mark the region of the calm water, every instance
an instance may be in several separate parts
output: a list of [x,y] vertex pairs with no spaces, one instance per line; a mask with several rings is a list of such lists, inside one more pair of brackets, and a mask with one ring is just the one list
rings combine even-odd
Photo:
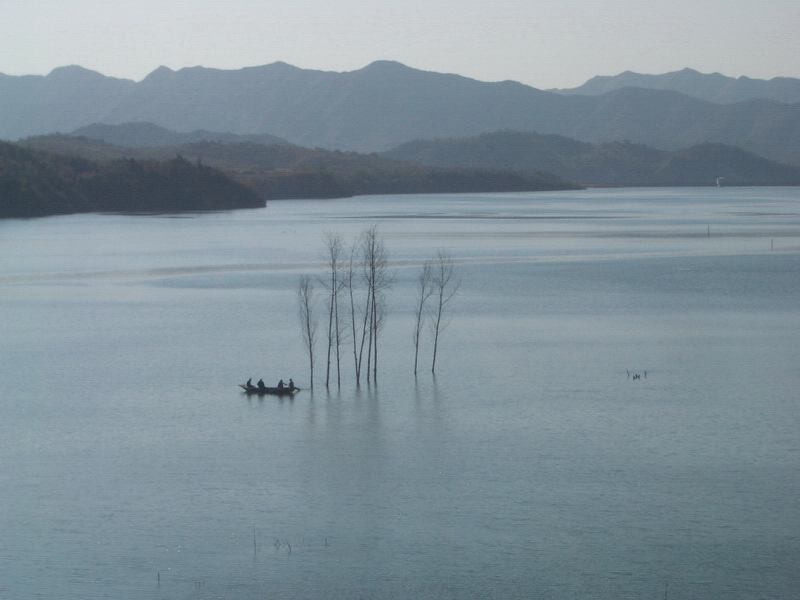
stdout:
[[[385,197],[272,203],[262,210],[182,217],[84,215],[0,223],[0,365],[0,599],[473,599],[710,599],[800,599],[800,189],[599,190],[535,194]],[[382,343],[378,385],[356,387],[347,361],[341,389],[303,391],[293,400],[247,398],[236,390],[248,377],[309,383],[293,291],[301,274],[320,275],[323,232],[339,232],[347,241],[377,223],[395,276]],[[462,280],[442,342],[435,379],[429,372],[430,346],[423,347],[421,376],[413,380],[412,315],[416,269],[442,247],[456,259]]]

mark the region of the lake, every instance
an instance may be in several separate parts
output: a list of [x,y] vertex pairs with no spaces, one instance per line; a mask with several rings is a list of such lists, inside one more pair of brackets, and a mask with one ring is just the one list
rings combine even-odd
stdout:
[[[383,196],[336,200],[272,202],[264,209],[193,215],[79,215],[0,222],[0,357],[3,374],[0,431],[0,599],[463,599],[800,599],[800,192],[798,188],[597,189],[555,193]],[[372,225],[385,245],[393,278],[380,337],[378,379],[356,387],[349,339],[344,341],[341,384],[325,388],[324,300],[314,305],[320,324],[313,392],[299,324],[295,292],[300,276],[325,277],[324,235],[339,233],[347,246]],[[451,254],[462,284],[450,304],[433,376],[430,337],[424,333],[418,377],[413,376],[414,301],[419,267],[442,248]],[[291,377],[302,390],[293,399],[247,396],[237,386],[252,377],[274,385]]]

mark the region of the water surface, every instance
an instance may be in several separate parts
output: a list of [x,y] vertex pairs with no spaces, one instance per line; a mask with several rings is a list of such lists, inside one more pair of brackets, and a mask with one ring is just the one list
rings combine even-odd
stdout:
[[[796,598],[800,583],[800,406],[800,205],[796,188],[684,189],[478,195],[366,197],[346,200],[273,202],[266,209],[186,216],[84,215],[0,222],[0,358],[4,381],[0,415],[0,598],[210,599],[329,598]],[[287,399],[245,397],[235,386],[248,378],[293,379],[307,389],[309,374],[297,323],[294,289],[301,274],[323,275],[323,233],[339,232],[347,243],[371,225],[378,225],[395,278],[382,340],[378,382],[356,388],[347,356],[341,386],[325,390],[320,360],[315,389]],[[429,372],[430,344],[425,340],[420,377],[413,379],[412,319],[416,271],[441,247],[452,253],[462,278],[433,378]]]

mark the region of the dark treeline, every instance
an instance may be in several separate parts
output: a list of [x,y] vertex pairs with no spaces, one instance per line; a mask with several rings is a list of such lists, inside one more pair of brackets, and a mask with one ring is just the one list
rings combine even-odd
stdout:
[[106,161],[94,161],[79,157],[59,155],[35,150],[0,141],[0,217],[31,217],[89,212],[171,212],[216,210],[265,206],[255,192],[216,169],[199,163],[192,163],[178,156],[164,162],[129,158]]
[[219,210],[241,208],[261,207],[265,205],[252,190],[234,181],[221,171],[199,163],[192,163],[180,156],[166,162],[148,161],[138,161],[134,159],[121,159],[105,164],[93,177],[86,177],[78,180],[78,187],[91,201],[96,210],[107,211],[165,211],[169,212]]

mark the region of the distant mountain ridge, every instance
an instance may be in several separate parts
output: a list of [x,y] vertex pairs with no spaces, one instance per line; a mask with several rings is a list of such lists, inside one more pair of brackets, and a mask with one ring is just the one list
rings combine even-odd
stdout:
[[800,102],[800,79],[783,77],[774,78],[770,80],[754,79],[744,76],[737,78],[727,77],[719,73],[703,74],[695,70],[687,68],[682,70],[658,75],[649,75],[626,71],[615,76],[596,76],[577,88],[550,90],[565,94],[601,95],[626,87],[636,87],[677,92],[688,96],[715,103],[726,104],[763,99],[787,104]]
[[595,145],[554,135],[513,132],[495,132],[470,138],[414,141],[387,152],[382,156],[422,165],[449,168],[507,169],[523,172],[546,171],[568,180],[585,185],[638,186],[714,186],[719,177],[728,185],[800,185],[800,168],[778,163],[731,146],[707,143],[671,152],[628,142],[612,142]]
[[379,152],[416,139],[471,137],[500,129],[555,134],[591,143],[628,140],[664,150],[675,150],[711,141],[733,145],[775,160],[800,162],[800,105],[758,100],[720,105],[671,91],[624,87],[598,96],[546,92],[512,81],[487,83],[456,75],[420,71],[392,61],[378,61],[359,70],[341,73],[301,69],[282,63],[235,70],[222,70],[197,67],[174,71],[162,66],[140,82],[112,78],[78,67],[62,67],[45,76],[12,77],[0,74],[0,139],[16,139],[31,135],[73,131],[93,123],[116,124],[147,121],[178,132],[205,130],[247,135],[268,133],[300,146],[348,151]]

